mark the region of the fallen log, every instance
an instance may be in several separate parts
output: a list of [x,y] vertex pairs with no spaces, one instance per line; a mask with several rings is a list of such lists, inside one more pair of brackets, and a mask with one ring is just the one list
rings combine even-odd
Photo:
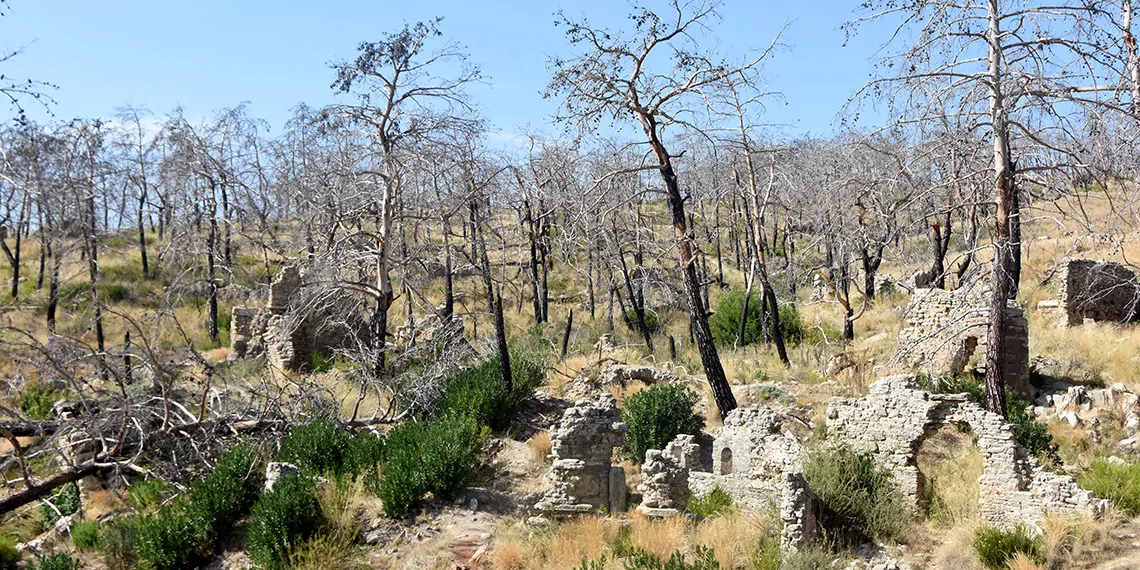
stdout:
[[77,481],[87,476],[92,475],[107,467],[105,464],[89,463],[65,470],[42,481],[6,497],[0,498],[0,515],[10,512],[22,506],[37,500],[50,493],[60,486]]
[[4,430],[16,437],[39,437],[55,433],[63,423],[58,421],[0,421],[0,429]]

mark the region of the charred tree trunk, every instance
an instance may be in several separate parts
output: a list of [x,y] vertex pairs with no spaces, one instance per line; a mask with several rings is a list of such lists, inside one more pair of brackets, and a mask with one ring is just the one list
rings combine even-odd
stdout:
[[454,289],[452,261],[452,255],[450,243],[450,219],[448,215],[443,218],[443,237],[444,259],[444,288],[445,296],[443,308],[440,316],[445,320],[450,318],[454,311]]

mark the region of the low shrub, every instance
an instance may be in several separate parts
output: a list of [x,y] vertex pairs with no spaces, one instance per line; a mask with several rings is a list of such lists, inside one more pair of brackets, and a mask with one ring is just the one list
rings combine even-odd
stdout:
[[281,440],[280,449],[277,455],[277,460],[294,464],[308,475],[325,475],[339,473],[344,463],[344,455],[349,446],[351,435],[339,424],[329,419],[317,419],[295,427]]
[[385,450],[386,463],[380,475],[379,489],[385,512],[390,516],[402,516],[428,492],[446,499],[462,490],[473,474],[487,431],[465,417],[450,415],[429,423],[410,422],[400,425],[389,433]]
[[102,532],[102,524],[94,520],[82,520],[74,523],[71,529],[70,535],[72,544],[78,549],[87,551],[96,550],[100,547],[100,535]]
[[138,558],[136,547],[137,519],[133,518],[121,518],[104,525],[99,538],[102,559],[108,570],[130,570],[135,568]]
[[781,570],[783,559],[782,551],[779,540],[766,536],[761,540],[753,557],[751,563],[751,570]]
[[716,558],[713,550],[705,546],[697,545],[691,562],[687,561],[682,550],[673,551],[668,560],[644,550],[639,549],[625,561],[625,570],[719,570],[721,567]]
[[25,384],[20,396],[18,407],[24,415],[33,420],[45,420],[51,416],[54,404],[59,397],[59,393],[49,384],[36,381],[30,381]]
[[256,468],[256,453],[245,444],[236,444],[219,459],[213,473],[194,482],[187,493],[189,500],[188,514],[195,522],[196,528],[206,533],[204,538],[212,550],[220,539],[227,534],[237,520],[248,511],[256,500],[263,483],[262,471]]
[[803,548],[799,548],[783,555],[778,570],[825,570],[840,567],[836,555],[824,548],[817,546]]
[[694,497],[689,500],[688,505],[688,509],[690,513],[707,518],[729,513],[734,510],[734,506],[731,496],[716,485],[712,491],[702,497]]
[[488,426],[496,432],[507,429],[524,403],[531,398],[543,379],[543,371],[539,366],[526,359],[511,357],[512,390],[508,393],[502,381],[499,358],[488,359],[473,367],[458,372],[445,381],[442,395],[437,408],[436,415],[458,414],[469,418],[478,424]]
[[198,566],[207,559],[213,549],[207,539],[208,531],[200,526],[197,518],[190,515],[184,503],[180,502],[152,514],[144,516],[138,520],[135,538],[135,546],[139,559],[152,570],[188,570]]
[[1031,535],[1028,529],[1022,525],[1018,525],[1011,530],[1007,530],[987,526],[979,529],[975,537],[974,546],[980,562],[987,568],[994,570],[1004,570],[1009,562],[1017,553],[1021,553],[1040,564],[1045,562],[1044,548],[1041,539]]
[[81,562],[65,553],[58,552],[45,555],[37,555],[35,559],[29,566],[29,570],[76,570],[81,568]]
[[385,455],[386,441],[385,437],[369,432],[362,432],[351,438],[345,451],[342,471],[361,480],[374,493],[379,493],[379,479]]
[[62,486],[50,496],[45,502],[51,504],[45,504],[41,505],[41,511],[43,515],[44,524],[49,526],[53,524],[62,517],[71,515],[77,512],[81,506],[80,501],[80,493],[78,487],[75,483],[70,483]]
[[292,476],[280,480],[271,492],[264,494],[253,507],[246,538],[246,548],[251,560],[267,568],[274,569],[281,568],[292,550],[315,534],[321,522],[320,506],[315,495],[315,486],[311,478],[304,476]]
[[[733,346],[737,339],[744,300],[744,291],[735,291],[721,298],[709,319],[709,323],[715,342],[720,345]],[[763,343],[762,328],[762,319],[766,315],[760,295],[754,291],[749,300],[747,316],[744,329],[744,345]],[[779,328],[785,343],[792,345],[801,343],[805,337],[800,315],[793,304],[779,305]]]
[[816,448],[809,451],[804,462],[804,474],[810,489],[819,501],[821,508],[819,519],[821,526],[840,544],[859,544],[872,539],[879,542],[900,537],[910,517],[910,512],[889,470],[876,467],[869,454],[857,454],[846,446]]
[[1117,508],[1130,517],[1140,516],[1140,463],[1118,463],[1104,459],[1097,459],[1089,469],[1077,477],[1079,484],[1097,496],[1108,500]]
[[153,480],[141,481],[135,483],[130,486],[127,498],[128,504],[133,508],[139,511],[147,511],[157,507],[161,504],[167,485],[162,480],[152,479]]
[[16,540],[10,537],[4,536],[0,536],[0,570],[15,570],[21,558],[20,554],[16,547]]
[[[646,326],[650,333],[655,333],[661,331],[661,324],[659,316],[656,312],[646,309],[643,314]],[[628,309],[625,314],[626,320],[630,330],[640,332],[637,315],[635,309]]]
[[629,396],[622,403],[622,419],[629,427],[625,435],[624,452],[630,458],[638,462],[644,461],[645,452],[650,449],[662,449],[679,434],[698,434],[703,426],[703,420],[692,410],[699,400],[696,393],[682,384],[657,384],[648,389]]

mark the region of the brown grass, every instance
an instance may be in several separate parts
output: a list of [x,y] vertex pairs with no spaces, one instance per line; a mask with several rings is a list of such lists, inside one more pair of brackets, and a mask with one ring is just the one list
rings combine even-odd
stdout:
[[1008,561],[1008,569],[1011,570],[1048,570],[1036,562],[1031,558],[1023,553],[1018,552]]
[[767,520],[742,516],[738,511],[729,514],[703,520],[697,525],[692,538],[693,542],[712,548],[719,564],[723,569],[747,568],[761,539],[769,534],[766,527]]
[[583,516],[563,524],[548,544],[543,568],[557,569],[572,569],[579,565],[583,559],[596,560],[605,553],[607,545],[618,533],[617,524],[613,521],[597,516]]
[[535,462],[539,465],[545,465],[548,461],[548,457],[551,452],[552,446],[549,431],[542,431],[537,433],[528,440],[527,444],[531,451]]
[[635,511],[630,518],[630,538],[632,544],[666,560],[676,549],[684,549],[686,532],[688,525],[687,520],[683,517],[669,517],[661,519],[654,519]]
[[524,543],[516,540],[510,540],[496,546],[492,553],[493,567],[497,570],[524,570],[527,566],[527,560]]

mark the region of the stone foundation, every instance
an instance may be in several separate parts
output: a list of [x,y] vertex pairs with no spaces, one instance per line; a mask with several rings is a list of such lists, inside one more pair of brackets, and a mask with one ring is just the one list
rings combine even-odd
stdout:
[[625,501],[625,472],[620,467],[615,469],[612,463],[613,449],[622,445],[624,433],[627,429],[616,406],[616,400],[610,394],[603,394],[593,401],[580,401],[565,411],[561,419],[550,431],[552,468],[545,476],[549,488],[535,505],[536,509],[553,514],[570,514],[594,512],[623,508]]

